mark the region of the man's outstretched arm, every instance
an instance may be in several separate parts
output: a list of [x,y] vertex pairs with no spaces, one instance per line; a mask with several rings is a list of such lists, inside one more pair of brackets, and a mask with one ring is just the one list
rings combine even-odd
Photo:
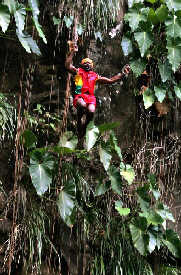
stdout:
[[72,41],[70,46],[70,44],[69,43],[70,50],[66,57],[65,66],[68,71],[72,73],[76,73],[77,71],[77,70],[73,64],[73,59],[75,52],[79,51],[78,50],[77,45],[74,45]]
[[124,78],[124,76],[128,75],[130,71],[130,67],[129,65],[125,65],[123,68],[122,72],[110,78],[99,76],[98,80],[96,80],[100,83],[105,84],[111,84],[120,80]]

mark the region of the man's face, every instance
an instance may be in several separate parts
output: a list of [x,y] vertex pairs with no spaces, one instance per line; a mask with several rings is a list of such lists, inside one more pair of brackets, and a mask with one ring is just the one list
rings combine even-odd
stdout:
[[85,63],[81,65],[82,69],[86,71],[86,72],[91,71],[92,71],[92,64],[88,62],[85,62]]

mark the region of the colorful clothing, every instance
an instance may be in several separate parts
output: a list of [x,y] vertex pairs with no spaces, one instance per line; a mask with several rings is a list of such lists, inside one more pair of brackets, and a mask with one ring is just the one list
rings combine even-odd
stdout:
[[76,108],[77,99],[81,97],[87,104],[92,104],[96,105],[96,99],[94,95],[94,90],[96,82],[97,78],[98,80],[98,76],[95,72],[91,71],[86,72],[86,71],[81,68],[79,68],[76,76],[75,77],[75,84],[76,88],[75,91],[75,95],[73,103]]

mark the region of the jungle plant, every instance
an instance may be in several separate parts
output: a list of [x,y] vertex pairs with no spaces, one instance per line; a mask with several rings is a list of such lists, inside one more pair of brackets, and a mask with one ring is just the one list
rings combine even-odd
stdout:
[[[123,191],[127,185],[134,185],[135,174],[133,168],[123,161],[122,154],[112,129],[118,125],[116,123],[100,125],[98,128],[94,124],[90,123],[87,130],[86,137],[86,150],[76,150],[77,140],[71,133],[65,133],[56,147],[51,147],[35,149],[30,153],[30,162],[29,171],[32,182],[38,195],[47,197],[52,196],[51,188],[56,188],[58,192],[57,198],[53,196],[57,204],[57,209],[61,218],[68,226],[72,227],[76,221],[76,213],[85,220],[85,223],[89,229],[86,234],[92,243],[102,242],[101,250],[102,256],[95,255],[95,259],[91,266],[92,269],[98,270],[96,274],[107,274],[111,269],[113,273],[117,271],[125,270],[124,263],[126,261],[125,256],[127,245],[134,246],[135,255],[139,252],[140,260],[155,251],[159,251],[162,247],[166,247],[175,257],[181,257],[181,243],[176,233],[172,230],[166,228],[166,221],[175,221],[167,206],[160,201],[160,193],[157,185],[156,178],[153,174],[148,175],[148,179],[146,183],[141,183],[134,187],[136,193],[137,201],[133,209],[125,205]],[[93,179],[98,182],[96,188],[92,182],[87,179],[85,172],[77,165],[70,162],[75,157],[78,159],[86,159],[86,163],[91,160],[104,169],[100,178],[103,180]],[[60,156],[62,157],[62,168],[61,177],[55,186],[57,176],[56,163]],[[108,212],[108,206],[102,202],[102,198],[106,198],[107,194],[112,197],[111,209]],[[129,264],[132,272],[139,270],[140,274],[143,267],[133,262]],[[88,236],[93,229],[94,235],[93,239]],[[105,263],[107,257],[110,257],[109,265]],[[119,157],[119,162],[115,161],[115,156]],[[114,251],[114,261],[111,260],[113,251]],[[103,138],[106,131],[106,140]],[[106,217],[106,212],[111,214]],[[130,261],[135,257],[132,255]],[[65,160],[69,158],[69,163]],[[104,213],[100,210],[104,208]],[[90,199],[93,195],[94,199]],[[115,238],[115,242],[111,241]],[[147,267],[150,268],[148,263]]]
[[124,18],[126,23],[125,29],[121,43],[123,51],[125,56],[129,56],[131,67],[136,77],[142,74],[146,70],[149,75],[150,79],[149,87],[143,92],[143,97],[145,108],[149,108],[155,101],[159,101],[161,103],[166,99],[174,100],[174,97],[181,99],[181,89],[179,79],[177,78],[175,73],[180,71],[181,57],[180,51],[181,13],[181,3],[176,0],[171,1],[165,0],[164,1],[158,0],[140,0],[136,1],[128,1],[129,8]]

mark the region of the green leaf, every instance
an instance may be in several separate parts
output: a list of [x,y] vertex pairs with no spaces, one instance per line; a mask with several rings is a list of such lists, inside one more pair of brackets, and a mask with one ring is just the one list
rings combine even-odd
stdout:
[[147,249],[149,242],[149,237],[145,232],[147,228],[147,223],[145,218],[143,217],[139,217],[138,219],[133,222],[135,223],[130,223],[129,226],[133,243],[134,247],[138,250],[141,255],[146,256],[147,254]]
[[32,8],[33,20],[35,24],[35,26],[38,32],[39,36],[43,39],[44,43],[47,43],[47,41],[43,32],[42,29],[41,25],[39,23],[38,19],[39,13],[40,13],[38,0],[28,0],[28,2],[31,8]]
[[95,126],[92,120],[88,125],[86,131],[86,145],[87,151],[90,151],[93,147],[95,144],[98,138],[99,132],[99,131],[98,127]]
[[67,28],[70,28],[71,24],[72,26],[73,20],[73,16],[67,17],[68,16],[64,16],[64,19],[63,19],[65,23]]
[[29,148],[35,147],[35,143],[37,142],[37,139],[34,133],[31,131],[27,129],[23,132],[22,136],[22,140],[24,147]]
[[41,155],[41,162],[37,156],[37,153],[36,155],[35,153],[31,155],[30,162],[29,170],[32,181],[33,184],[36,190],[37,194],[41,196],[42,195],[47,191],[52,181],[52,176],[51,172],[53,168],[54,164],[54,162],[51,155],[47,153]]
[[171,212],[168,207],[168,206],[165,205],[161,203],[159,203],[156,209],[156,211],[162,218],[163,219],[166,221],[167,220],[171,220],[169,221],[175,222],[175,220]]
[[150,254],[153,252],[157,244],[157,238],[154,236],[155,235],[150,232],[148,233],[149,237],[148,250]]
[[122,201],[116,201],[115,204],[115,208],[119,213],[121,216],[126,216],[130,213],[130,209],[128,208],[123,208],[122,205]]
[[4,5],[8,6],[10,13],[14,13],[16,9],[16,3],[18,3],[14,1],[16,0],[4,0],[3,3]]
[[139,214],[140,217],[145,217],[147,221],[148,224],[156,225],[160,225],[163,224],[164,220],[165,221],[156,211],[152,209],[147,209],[149,210],[145,211],[144,212]]
[[173,255],[178,258],[181,258],[181,242],[177,234],[178,233],[176,233],[171,229],[167,230],[166,230],[164,238],[165,239],[161,241],[168,247],[168,248]]
[[53,21],[54,25],[58,25],[63,21],[59,18],[55,18],[57,17],[53,16]]
[[125,57],[126,56],[127,56],[131,53],[132,53],[133,50],[132,45],[132,41],[128,38],[125,36],[123,36],[121,43],[122,49]]
[[167,37],[170,37],[175,39],[176,38],[181,36],[181,19],[179,18],[175,15],[171,16],[169,16],[169,18],[165,21],[166,29],[166,33]]
[[167,80],[171,80],[171,75],[172,71],[171,66],[168,61],[168,59],[167,59],[163,62],[159,61],[158,64],[159,71],[161,76],[162,82],[166,82]]
[[[144,13],[144,9],[135,9],[133,8],[134,9],[130,9],[129,12],[127,12],[124,18],[125,20],[129,22],[129,25],[133,33],[136,29],[137,29],[140,22],[142,21],[146,22],[147,20],[147,18]],[[143,14],[142,11],[142,10],[143,10]]]
[[150,204],[151,200],[148,194],[149,186],[150,185],[146,184],[144,186],[137,188],[136,193],[137,191],[138,197],[138,201],[140,205],[140,207],[143,212],[147,212],[150,208]]
[[122,162],[120,165],[120,173],[124,179],[128,182],[129,185],[131,185],[135,177],[135,173],[133,168],[129,165],[128,164],[124,165]]
[[114,133],[115,132],[112,132],[110,137],[110,141],[113,148],[113,150],[115,150],[119,157],[122,162],[122,155],[120,147],[118,145],[117,139]]
[[64,147],[71,149],[75,149],[77,145],[78,141],[77,137],[75,136],[74,136],[73,132],[69,131],[68,131],[64,133],[63,136],[62,135],[58,144],[59,146]]
[[107,131],[111,130],[120,126],[120,122],[110,122],[112,123],[107,123],[99,125],[98,128],[101,134],[105,132],[106,131]]
[[144,90],[143,97],[143,98],[145,109],[149,109],[147,108],[151,107],[155,100],[155,97],[152,91],[148,88],[145,92]]
[[60,192],[58,196],[57,203],[58,208],[59,212],[60,215],[63,220],[68,226],[72,226],[72,224],[71,215],[72,215],[75,204],[75,185],[73,181],[71,180],[67,182],[66,183],[66,184]]
[[168,10],[166,6],[167,5],[161,5],[160,7],[156,9],[155,13],[157,17],[160,22],[165,22],[166,18],[167,20],[168,14]]
[[179,86],[174,86],[174,90],[175,94],[177,97],[178,98],[181,100],[181,87]]
[[41,53],[36,43],[36,41],[34,41],[32,37],[26,33],[19,33],[17,29],[16,32],[16,33],[20,42],[25,49],[28,53],[32,53],[30,52],[37,54],[37,55],[41,55]]
[[142,74],[142,73],[145,69],[146,65],[146,61],[141,59],[136,59],[138,60],[131,61],[130,64],[131,69],[136,76],[137,77]]
[[181,4],[180,0],[165,0],[166,2],[167,8],[168,6],[169,11],[173,11],[171,10],[177,11],[181,10]]
[[181,62],[181,48],[180,43],[176,43],[181,41],[176,41],[176,42],[169,39],[167,42],[168,55],[168,59],[172,67],[172,70],[175,72],[178,68]]
[[152,4],[156,3],[158,1],[156,0],[145,0],[148,2]]
[[5,5],[0,4],[0,25],[1,27],[3,32],[5,33],[8,28],[10,21],[10,15],[8,7]]
[[99,151],[100,161],[101,161],[103,165],[105,170],[107,171],[109,168],[111,162],[112,156],[110,150],[106,149],[106,146],[101,146],[99,147]]
[[148,16],[148,20],[150,20],[152,24],[156,25],[157,24],[159,23],[159,20],[153,8],[150,8]]
[[149,48],[153,41],[153,38],[151,34],[146,32],[138,32],[134,33],[135,40],[137,41],[140,51],[141,55],[142,58],[144,56],[146,52]]
[[158,101],[162,103],[166,96],[166,90],[161,87],[157,87],[155,86],[154,88],[155,94],[158,100]]
[[25,24],[25,19],[26,13],[24,5],[17,3],[16,9],[14,13],[15,20],[16,22],[16,26],[18,30],[19,33],[21,34],[23,32]]
[[158,200],[161,195],[159,189],[158,191],[158,186],[156,182],[156,178],[154,174],[149,174],[148,177],[150,184],[150,189],[152,192],[155,199]]
[[109,178],[111,182],[111,184],[112,190],[118,194],[121,194],[122,192],[122,182],[121,177],[119,171],[116,167],[112,165],[109,170],[108,172]]
[[105,194],[110,188],[111,182],[109,181],[104,182],[106,183],[101,183],[96,186],[95,195],[95,196],[99,196]]
[[133,5],[141,3],[143,3],[144,0],[128,0],[128,7],[131,8],[133,7]]

